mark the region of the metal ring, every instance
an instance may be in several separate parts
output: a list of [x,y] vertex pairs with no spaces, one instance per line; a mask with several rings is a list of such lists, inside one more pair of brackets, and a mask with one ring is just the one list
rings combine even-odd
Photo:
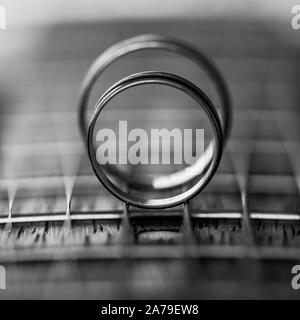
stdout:
[[87,124],[86,113],[90,94],[93,87],[99,77],[113,62],[130,53],[141,50],[156,49],[169,51],[183,56],[195,62],[198,66],[206,71],[216,85],[222,104],[221,109],[222,117],[221,117],[223,133],[223,143],[225,144],[230,134],[232,114],[230,96],[225,81],[214,64],[205,56],[195,48],[181,41],[158,35],[147,34],[135,37],[119,42],[102,53],[94,62],[87,73],[83,81],[79,97],[79,125],[83,138],[85,138],[87,133]]
[[[231,119],[232,117],[230,96],[225,82],[217,69],[211,61],[196,49],[180,41],[152,34],[134,37],[121,42],[109,48],[97,58],[90,68],[84,79],[79,96],[79,124],[82,136],[88,147],[89,156],[95,173],[104,186],[117,197],[123,201],[136,206],[146,208],[164,208],[174,206],[182,203],[190,199],[203,189],[214,175],[220,161],[224,144],[227,142],[231,127]],[[189,189],[175,196],[167,198],[142,200],[135,197],[124,192],[110,181],[96,162],[93,147],[92,137],[95,123],[104,107],[114,96],[127,89],[136,86],[150,83],[170,86],[182,91],[194,98],[200,104],[207,115],[212,125],[215,138],[209,145],[210,149],[206,159],[200,159],[208,168],[196,184]],[[93,114],[89,123],[86,117],[89,99],[93,87],[100,75],[116,60],[132,52],[148,49],[156,49],[169,51],[183,56],[188,58],[205,70],[216,86],[221,102],[221,121],[215,108],[208,97],[196,86],[189,81],[176,75],[162,72],[142,72],[126,77],[109,88],[101,97],[95,107]],[[200,170],[193,167],[170,175],[160,177],[153,183],[153,187],[157,189],[168,187],[188,181],[191,177],[195,176],[195,170]]]
[[[131,75],[118,82],[106,91],[102,96],[98,102],[95,109],[88,127],[87,139],[88,151],[94,172],[106,188],[117,197],[123,201],[132,205],[144,208],[165,208],[178,205],[190,199],[201,191],[207,184],[215,173],[221,158],[222,152],[222,129],[219,117],[215,108],[207,96],[196,86],[189,81],[176,75],[162,72],[153,72],[149,71]],[[99,117],[102,110],[111,99],[123,91],[133,87],[147,84],[159,84],[173,87],[184,92],[197,101],[207,115],[212,125],[215,138],[213,144],[208,147],[206,152],[211,152],[206,164],[208,168],[198,182],[189,189],[178,195],[162,199],[149,199],[143,200],[140,198],[122,191],[120,187],[111,182],[107,177],[101,166],[97,162],[93,142],[93,134],[96,122]],[[197,170],[198,166],[195,166],[191,179],[201,174]]]

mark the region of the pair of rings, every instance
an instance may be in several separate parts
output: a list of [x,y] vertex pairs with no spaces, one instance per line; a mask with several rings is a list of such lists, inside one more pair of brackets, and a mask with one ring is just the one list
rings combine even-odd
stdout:
[[[205,187],[215,174],[222,156],[223,147],[228,139],[230,132],[232,115],[230,97],[226,84],[218,70],[209,59],[196,49],[183,42],[158,35],[142,35],[125,40],[109,48],[96,59],[85,76],[79,96],[79,123],[82,136],[87,146],[88,153],[94,172],[105,187],[118,198],[128,204],[139,207],[153,209],[172,207],[186,202],[196,195]],[[135,192],[130,184],[126,185],[126,179],[121,177],[112,180],[108,175],[106,169],[97,162],[95,149],[93,141],[93,135],[96,123],[105,107],[116,96],[129,88],[154,84],[172,87],[183,92],[195,100],[205,113],[210,122],[213,132],[213,138],[209,143],[201,157],[192,165],[180,171],[155,177],[148,183],[154,192],[150,193]],[[155,49],[167,51],[177,54],[189,59],[205,70],[210,79],[215,85],[221,102],[220,111],[220,117],[216,108],[206,94],[197,86],[186,79],[172,73],[149,71],[141,72],[127,76],[113,85],[102,94],[95,107],[90,119],[87,118],[88,105],[91,92],[96,82],[103,72],[115,61],[132,52],[150,49]],[[168,195],[167,191],[184,185],[188,185],[179,192]],[[164,197],[157,197],[155,193],[163,193]]]

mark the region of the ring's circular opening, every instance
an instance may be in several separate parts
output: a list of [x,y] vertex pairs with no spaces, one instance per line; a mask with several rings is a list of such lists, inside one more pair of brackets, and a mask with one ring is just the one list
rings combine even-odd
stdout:
[[218,114],[208,97],[197,87],[188,81],[175,75],[161,72],[143,72],[124,78],[105,92],[96,105],[88,130],[88,151],[92,166],[96,174],[105,187],[121,200],[133,205],[146,208],[158,208],[175,206],[186,201],[202,190],[214,174],[219,163],[222,151],[222,130]]

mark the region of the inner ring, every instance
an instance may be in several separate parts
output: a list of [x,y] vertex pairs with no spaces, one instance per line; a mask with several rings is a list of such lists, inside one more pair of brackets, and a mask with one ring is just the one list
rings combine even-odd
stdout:
[[[136,206],[146,208],[164,208],[174,206],[183,203],[197,194],[206,186],[214,174],[218,166],[221,157],[223,145],[222,140],[222,129],[218,113],[208,97],[196,86],[189,81],[183,78],[173,74],[162,72],[153,72],[149,71],[135,74],[127,77],[118,82],[107,90],[102,96],[96,105],[95,109],[88,127],[87,142],[89,155],[94,172],[105,187],[117,197],[123,201]],[[128,193],[122,190],[108,179],[101,165],[97,162],[94,149],[93,140],[93,134],[96,122],[99,117],[102,110],[111,99],[123,91],[133,87],[148,84],[157,84],[169,86],[177,89],[185,93],[194,99],[201,107],[206,114],[213,128],[214,137],[205,151],[202,159],[200,158],[200,163],[194,165],[181,171],[165,176],[160,176],[152,180],[152,185],[153,189],[157,190],[164,187],[168,188],[180,184],[199,176],[199,181],[190,188],[177,195],[160,199],[144,199]],[[204,166],[206,170],[204,174],[200,176],[203,172]]]

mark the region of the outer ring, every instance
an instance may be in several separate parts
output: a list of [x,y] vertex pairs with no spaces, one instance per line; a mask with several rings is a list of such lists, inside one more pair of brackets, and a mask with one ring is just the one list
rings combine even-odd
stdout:
[[[88,152],[94,172],[105,187],[120,200],[137,207],[152,209],[157,208],[166,208],[175,206],[183,203],[195,196],[206,186],[213,176],[219,164],[221,158],[223,147],[223,140],[221,123],[217,112],[209,98],[205,95],[203,91],[186,79],[170,73],[149,71],[135,74],[126,77],[108,89],[101,97],[96,106],[88,128],[87,140]],[[122,191],[107,178],[104,172],[97,162],[93,146],[93,133],[96,122],[102,110],[111,99],[126,89],[145,84],[159,84],[172,87],[184,92],[196,101],[202,108],[207,115],[211,123],[214,133],[215,151],[211,162],[208,169],[196,184],[189,189],[178,195],[163,199],[156,199],[141,201],[139,197],[132,196]]]
[[192,60],[199,66],[204,68],[215,84],[219,92],[222,104],[221,108],[222,116],[222,131],[224,144],[227,142],[231,128],[232,114],[230,96],[226,84],[216,66],[204,55],[195,48],[181,41],[158,35],[147,34],[145,35],[137,36],[120,42],[103,52],[94,62],[87,73],[83,82],[79,97],[79,124],[83,138],[85,139],[88,131],[87,125],[86,112],[90,94],[95,83],[102,73],[116,60],[132,52],[149,49],[155,49],[164,50],[176,53]]

